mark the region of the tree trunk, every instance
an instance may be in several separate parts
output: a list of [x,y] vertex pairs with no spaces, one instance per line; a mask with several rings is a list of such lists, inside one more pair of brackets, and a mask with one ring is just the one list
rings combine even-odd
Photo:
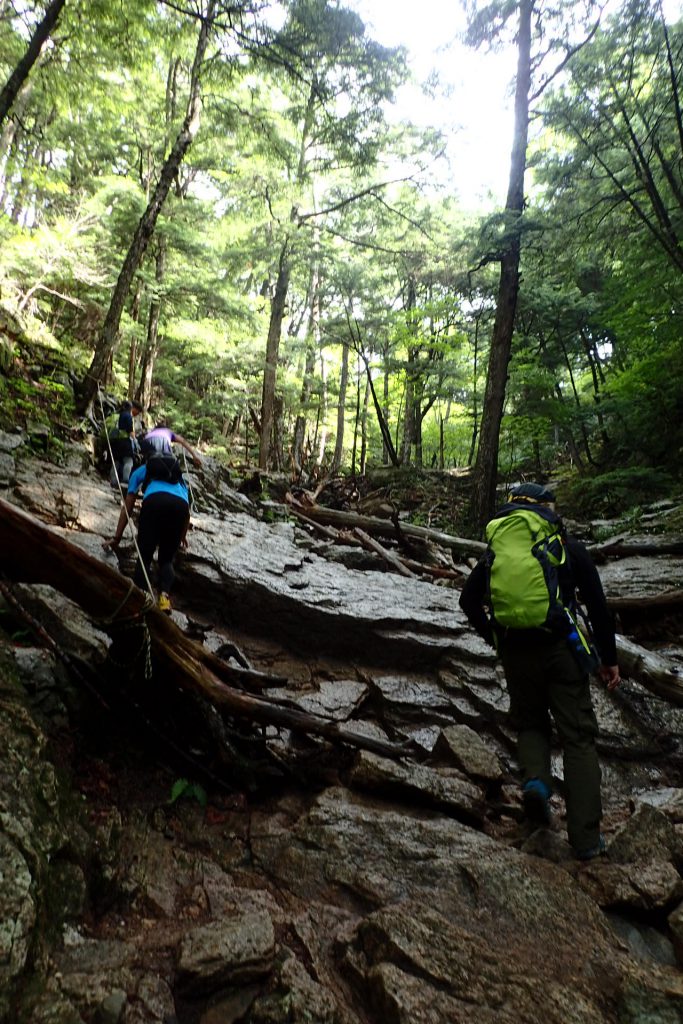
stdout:
[[594,345],[586,336],[585,331],[581,331],[580,335],[588,363],[591,374],[593,386],[593,397],[596,408],[596,414],[603,445],[608,446],[610,443],[610,439],[606,429],[601,407],[601,385],[604,386],[605,380],[600,361]]
[[[372,378],[368,360],[362,349],[360,353],[364,363],[368,385],[369,387],[383,440],[384,451],[393,466],[397,467],[399,464],[399,460],[395,447],[393,443],[384,411],[379,402]],[[384,378],[385,394],[385,400],[388,404],[388,370],[385,370]]]
[[[572,462],[577,468],[581,475],[584,469],[583,459],[570,424],[566,426],[566,435],[568,448]],[[556,396],[561,407],[566,401],[560,384],[556,382],[554,388]]]
[[155,229],[157,220],[181,164],[199,129],[201,108],[200,86],[202,65],[206,52],[217,0],[209,0],[206,15],[202,19],[191,75],[187,112],[179,133],[161,171],[159,180],[148,205],[139,222],[118,278],[99,341],[86,376],[81,383],[77,400],[78,411],[84,413],[91,404],[114,351],[121,317],[130,286]]
[[[406,372],[404,425],[400,459],[402,465],[411,465],[412,448],[416,441],[416,385],[417,379],[416,366],[420,348],[411,345],[408,350],[408,356]],[[416,303],[416,292],[414,280],[411,275],[408,280],[408,292],[406,306],[406,317],[408,329],[413,337],[416,333],[416,326],[414,320],[414,311]]]
[[338,472],[342,465],[346,406],[346,395],[348,384],[349,354],[349,345],[345,341],[342,346],[342,357],[337,414],[337,430],[331,470],[333,474]]
[[148,410],[152,402],[152,386],[155,362],[158,352],[158,330],[161,306],[160,288],[165,275],[166,245],[164,239],[160,239],[156,260],[156,268],[155,275],[157,288],[151,300],[149,309],[147,335],[142,361],[139,387],[136,395],[136,399],[144,410]]
[[282,326],[285,313],[290,274],[289,253],[289,240],[286,239],[281,249],[275,291],[272,301],[266,349],[266,356],[263,380],[261,411],[261,429],[259,455],[259,468],[266,470],[269,466],[274,418],[274,408],[277,367]]
[[359,528],[372,535],[396,539],[403,537],[412,537],[432,542],[437,545],[451,550],[478,557],[485,553],[486,547],[485,543],[467,538],[458,537],[435,530],[401,521],[397,522],[391,520],[318,506],[299,506],[294,498],[290,497],[289,502],[295,511],[300,511],[311,520],[342,530]]
[[[389,413],[389,372],[387,354],[385,349],[383,364],[383,402],[381,408],[382,422],[388,425]],[[390,461],[390,450],[387,443],[388,431],[386,437],[384,430],[382,430],[383,444],[382,461],[383,465],[388,466]],[[377,406],[379,416],[380,407]],[[373,389],[373,399],[375,398]],[[369,378],[369,369],[368,371],[368,380]]]
[[444,416],[439,412],[439,442],[438,463],[440,471],[444,471],[445,465],[444,438]]
[[[131,340],[129,354],[128,377],[128,385],[126,394],[129,398],[135,394],[135,380],[139,354],[137,334],[133,333]],[[142,281],[138,281],[134,295],[131,310],[131,318],[134,323],[138,324],[140,320],[140,310],[142,295]]]
[[488,369],[478,450],[473,477],[472,504],[472,525],[481,531],[493,512],[495,505],[500,434],[519,287],[519,269],[521,249],[521,237],[529,114],[529,97],[531,77],[531,18],[534,0],[521,0],[519,8],[518,57],[515,98],[515,122],[506,208],[508,231],[508,246],[502,257],[499,288]]
[[[286,306],[291,270],[290,259],[291,253],[290,238],[286,237],[281,249],[275,291],[271,305],[271,312],[267,339],[262,396],[261,421],[262,425],[259,454],[259,468],[267,470],[269,463],[273,417],[273,408],[282,325]],[[314,76],[309,93],[302,129],[296,178],[296,182],[299,186],[303,180],[306,167],[307,148],[313,123],[315,107],[318,97],[317,82]],[[297,208],[293,205],[290,216],[292,222],[296,221]]]
[[327,364],[324,350],[320,349],[321,379],[321,387],[319,409],[319,421],[318,450],[316,460],[316,466],[321,467],[324,465],[328,431],[327,424],[328,390],[328,375]]
[[367,449],[367,430],[368,414],[370,391],[369,382],[366,377],[363,407],[361,422],[361,443],[359,472],[361,476],[364,476],[366,471]]
[[[311,266],[309,284],[309,316],[306,335],[306,349],[304,371],[300,400],[300,410],[296,419],[293,444],[293,464],[296,471],[301,472],[304,466],[304,453],[306,438],[307,412],[312,390],[312,385],[315,368],[315,358],[319,340],[320,306],[319,283],[319,264],[316,250]],[[317,242],[318,232],[316,228],[314,236],[316,240],[314,247],[317,251]]]
[[411,458],[412,448],[415,439],[414,406],[413,373],[412,375],[412,349],[409,355],[408,367],[406,372],[405,393],[404,399],[405,403],[402,444],[401,447],[400,459],[401,465],[407,466],[411,464]]
[[46,13],[41,21],[36,27],[25,53],[10,76],[0,94],[0,126],[4,122],[17,96],[39,56],[42,48],[55,26],[66,0],[51,0],[46,9]]
[[12,110],[13,116],[4,122],[0,136],[0,209],[5,207],[7,192],[8,174],[8,165],[10,161],[10,155],[20,133],[20,125],[25,111],[33,94],[33,84],[32,80],[27,80],[22,86],[14,102]]
[[473,350],[473,384],[472,407],[472,432],[469,451],[466,466],[471,467],[475,456],[479,427],[478,392],[479,345],[479,337],[480,319],[477,315],[475,322],[475,326]]
[[356,364],[356,394],[354,423],[351,462],[351,475],[355,477],[356,472],[358,449],[358,438],[361,427],[361,411],[360,386],[361,376],[363,376],[359,357],[357,357]]

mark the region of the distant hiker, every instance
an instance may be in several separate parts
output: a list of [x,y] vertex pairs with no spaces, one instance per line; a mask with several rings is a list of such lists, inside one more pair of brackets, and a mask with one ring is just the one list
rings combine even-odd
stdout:
[[[473,627],[500,654],[510,700],[510,720],[518,735],[518,756],[523,775],[523,802],[527,818],[542,824],[550,823],[549,799],[552,789],[551,758],[551,714],[563,748],[565,800],[569,841],[578,859],[589,860],[605,851],[605,842],[601,832],[601,773],[595,743],[598,727],[591,701],[589,674],[596,670],[610,691],[620,684],[613,622],[606,603],[600,577],[584,545],[567,535],[554,509],[555,495],[541,485],[528,483],[513,487],[506,503],[485,528],[488,547],[464,585],[459,603]],[[598,654],[587,641],[577,623],[576,588],[586,606]]]
[[105,422],[106,434],[108,438],[108,444],[111,448],[112,460],[110,471],[110,484],[112,488],[118,489],[119,483],[126,488],[132,470],[137,443],[135,439],[134,424],[134,417],[139,415],[141,411],[140,406],[136,402],[123,401],[118,412],[111,415]]
[[158,452],[150,445],[145,445],[144,439],[140,444],[145,462],[131,473],[124,508],[122,507],[115,534],[110,540],[104,542],[103,547],[114,551],[121,541],[128,519],[132,514],[138,494],[142,492],[142,505],[139,520],[137,541],[140,557],[137,563],[133,579],[137,586],[145,590],[149,576],[154,552],[158,547],[158,606],[163,612],[171,613],[170,593],[175,577],[173,562],[179,547],[184,544],[190,517],[189,495],[179,462],[172,454]]
[[159,452],[164,452],[173,453],[172,445],[176,443],[188,451],[196,467],[201,467],[202,461],[199,455],[183,437],[175,433],[162,422],[145,434],[143,440],[149,443],[153,448]]
[[134,434],[138,439],[146,434],[147,428],[144,418],[144,411],[141,405],[134,401],[132,404],[132,410]]

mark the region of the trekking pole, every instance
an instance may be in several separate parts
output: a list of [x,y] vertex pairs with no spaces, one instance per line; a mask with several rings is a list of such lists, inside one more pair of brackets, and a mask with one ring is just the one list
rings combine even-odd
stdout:
[[104,414],[104,409],[102,399],[101,390],[98,383],[97,391],[102,417],[102,421],[109,451],[117,482],[120,499],[120,504],[125,512],[128,527],[129,527],[140,566],[141,566],[149,594],[154,600],[154,591],[145,566],[141,556],[133,523],[126,504],[125,499],[121,492],[121,486],[113,455],[110,441],[106,427],[106,420]]

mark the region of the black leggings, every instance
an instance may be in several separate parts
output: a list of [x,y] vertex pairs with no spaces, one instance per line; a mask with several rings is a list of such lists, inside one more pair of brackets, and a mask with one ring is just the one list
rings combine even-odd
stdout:
[[[170,591],[175,577],[173,566],[173,560],[181,542],[189,515],[189,506],[185,500],[167,492],[157,492],[143,499],[138,528],[138,545],[141,559],[148,576],[155,550],[158,546],[158,580],[159,590],[166,593]],[[139,559],[134,574],[134,581],[141,589],[146,589],[146,580]]]

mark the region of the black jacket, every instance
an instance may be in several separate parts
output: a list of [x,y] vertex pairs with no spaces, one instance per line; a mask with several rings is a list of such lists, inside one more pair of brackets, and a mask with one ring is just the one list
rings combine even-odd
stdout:
[[[566,536],[568,559],[559,570],[559,580],[563,604],[571,608],[575,603],[577,590],[582,602],[586,607],[592,630],[592,637],[604,665],[615,665],[617,661],[614,623],[608,608],[598,572],[585,546],[574,538]],[[472,571],[463,588],[460,599],[460,606],[474,628],[492,646],[499,646],[505,643],[506,637],[523,634],[533,640],[531,634],[542,632],[537,630],[511,630],[499,631],[496,637],[485,607],[487,592],[487,570],[484,561],[480,560]]]

